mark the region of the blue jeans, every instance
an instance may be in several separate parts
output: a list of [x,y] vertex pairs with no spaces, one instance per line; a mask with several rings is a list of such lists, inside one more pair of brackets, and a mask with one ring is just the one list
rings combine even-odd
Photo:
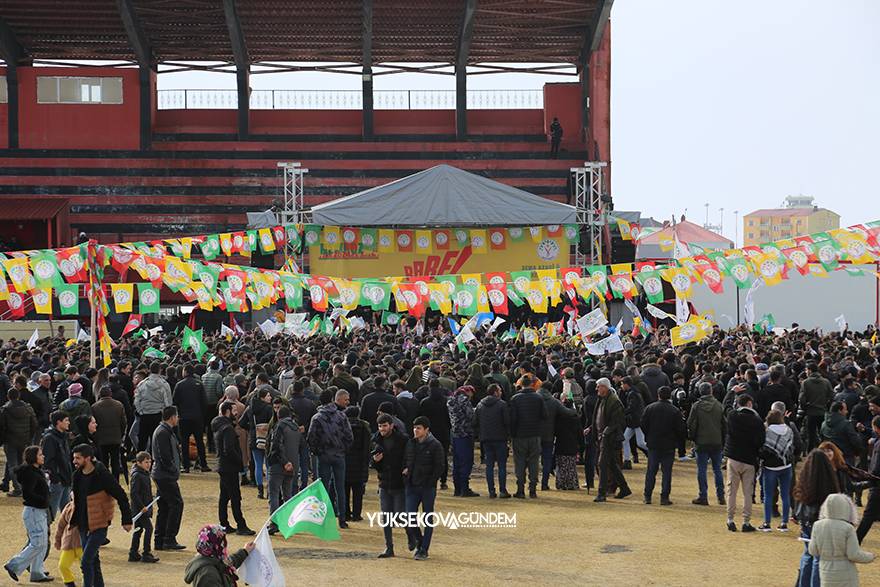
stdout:
[[501,493],[507,493],[506,482],[506,467],[508,456],[508,445],[506,440],[504,441],[485,441],[480,444],[482,444],[486,468],[486,478],[489,494],[492,495],[496,493],[495,480],[495,466],[498,465],[498,486]]
[[721,468],[722,452],[720,448],[711,450],[696,448],[697,462],[697,475],[699,491],[699,496],[702,500],[707,498],[707,468],[708,462],[711,458],[716,491],[716,495],[720,500],[724,495],[724,480]]
[[[402,513],[406,511],[406,498],[404,489],[384,489],[380,487],[379,491],[380,511],[391,514],[398,513]],[[393,549],[392,526],[388,525],[383,527],[386,548]]]
[[554,445],[553,441],[541,441],[541,460],[542,474],[541,481],[542,487],[549,486],[549,478],[554,468],[554,460],[553,456],[554,452]]
[[459,438],[452,438],[453,462],[453,478],[454,490],[456,495],[469,491],[469,479],[472,471],[474,458],[474,441],[472,437],[461,437]]
[[54,520],[60,511],[62,511],[70,499],[70,495],[71,487],[63,485],[59,483],[51,483],[49,486],[49,504],[50,518]]
[[[426,514],[434,511],[434,506],[436,495],[436,487],[407,486],[405,490],[406,504],[406,512],[418,512],[419,505],[421,505],[422,511]],[[429,549],[433,532],[433,527],[426,526],[423,533],[420,528],[407,528],[407,533],[410,540],[418,545],[418,549],[427,554]]]
[[778,483],[780,496],[782,503],[782,522],[787,524],[789,519],[790,499],[790,490],[792,479],[792,466],[781,470],[775,471],[766,468],[762,469],[762,479],[764,514],[764,522],[769,525],[771,521],[774,497],[774,490]]
[[107,528],[102,528],[89,532],[80,528],[80,536],[82,547],[81,567],[83,578],[83,587],[104,587],[104,582],[100,563],[99,550],[106,538],[107,532]]
[[48,510],[28,506],[24,506],[22,514],[23,523],[27,532],[28,541],[25,547],[6,564],[18,575],[22,573],[25,569],[29,568],[31,581],[43,578],[47,575],[43,566],[44,556],[47,552],[49,535],[48,518]]
[[[814,557],[809,554],[809,543],[804,543],[804,552],[801,557],[799,571],[798,579],[796,587],[820,587],[819,564],[819,557]],[[807,533],[802,532],[802,536]],[[809,533],[805,537],[809,538]]]
[[626,462],[632,460],[630,441],[633,436],[635,436],[637,447],[641,448],[642,450],[647,451],[648,449],[643,432],[640,427],[630,428],[632,427],[627,427],[624,431],[623,451],[624,453],[623,457]]
[[303,489],[309,484],[310,458],[309,448],[306,442],[301,442],[299,448],[299,488],[294,487],[294,494],[299,490]]
[[265,457],[265,450],[255,448],[251,448],[251,452],[254,464],[255,480],[257,487],[262,487],[263,483],[263,477],[264,473],[263,469]]
[[334,504],[336,516],[342,524],[345,520],[346,505],[345,486],[345,458],[341,456],[334,456],[322,455],[318,457],[318,466],[319,476],[323,483],[330,497]]

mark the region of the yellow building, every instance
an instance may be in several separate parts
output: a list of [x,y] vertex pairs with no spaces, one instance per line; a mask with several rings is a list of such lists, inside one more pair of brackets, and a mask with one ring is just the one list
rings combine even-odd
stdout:
[[[774,209],[760,209],[745,215],[743,219],[743,246],[758,245],[767,242],[820,232],[839,228],[840,219],[839,215],[827,209],[812,205],[796,205],[787,207]],[[787,201],[791,203],[801,203],[801,198],[788,197]],[[812,198],[803,198],[806,202],[811,202]]]

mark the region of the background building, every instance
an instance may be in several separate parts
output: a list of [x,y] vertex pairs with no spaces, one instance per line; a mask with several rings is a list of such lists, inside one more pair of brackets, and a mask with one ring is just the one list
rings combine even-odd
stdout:
[[821,208],[813,204],[814,197],[800,196],[788,196],[785,200],[784,207],[772,209],[760,209],[745,215],[743,219],[743,244],[747,246],[807,234],[839,228],[840,216],[834,212],[825,208]]

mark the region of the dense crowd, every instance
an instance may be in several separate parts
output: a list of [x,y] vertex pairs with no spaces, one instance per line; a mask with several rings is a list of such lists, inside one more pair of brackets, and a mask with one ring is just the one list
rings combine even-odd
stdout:
[[[729,531],[754,532],[787,531],[794,521],[806,546],[798,573],[799,585],[851,585],[859,579],[853,563],[874,559],[858,547],[880,513],[880,387],[880,350],[874,331],[825,333],[792,327],[783,335],[717,330],[698,343],[670,349],[668,331],[661,326],[646,339],[625,337],[625,351],[594,358],[559,337],[537,344],[482,334],[463,351],[448,331],[373,326],[344,335],[298,338],[247,333],[235,338],[205,335],[208,352],[201,362],[169,330],[146,339],[126,337],[115,346],[109,368],[88,368],[88,348],[56,338],[42,339],[29,351],[21,340],[0,342],[0,430],[6,461],[2,490],[24,502],[23,519],[30,543],[4,567],[13,579],[29,568],[32,582],[52,580],[42,565],[52,533],[65,586],[74,583],[73,566],[79,559],[85,586],[103,585],[99,553],[116,508],[131,536],[130,562],[156,562],[153,551],[186,548],[177,540],[185,502],[179,483],[181,473],[210,472],[208,454],[214,454],[219,483],[217,522],[202,529],[185,581],[198,585],[235,585],[237,569],[254,545],[228,556],[226,535],[254,535],[241,510],[242,488],[267,501],[267,515],[317,477],[329,490],[340,529],[360,520],[370,471],[375,469],[381,510],[387,514],[433,510],[438,489],[466,499],[481,496],[470,480],[476,458],[485,465],[488,499],[536,499],[550,489],[595,491],[594,503],[633,494],[632,463],[647,459],[642,498],[650,506],[659,473],[661,506],[671,506],[672,469],[676,460],[697,460],[694,506],[709,506],[708,468],[711,462],[716,501],[725,507]],[[428,558],[433,529],[406,528],[407,545],[417,561]],[[382,559],[395,555],[392,526],[387,525]],[[760,523],[752,525],[752,504],[762,503]],[[508,482],[507,463],[512,451],[514,479]],[[145,358],[146,349],[159,350],[161,358]]]

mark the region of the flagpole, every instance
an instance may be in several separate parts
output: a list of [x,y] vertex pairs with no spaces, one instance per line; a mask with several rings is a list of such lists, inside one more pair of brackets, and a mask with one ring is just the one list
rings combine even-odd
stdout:
[[96,365],[96,307],[94,289],[88,293],[88,297],[90,304],[90,367],[95,369]]

